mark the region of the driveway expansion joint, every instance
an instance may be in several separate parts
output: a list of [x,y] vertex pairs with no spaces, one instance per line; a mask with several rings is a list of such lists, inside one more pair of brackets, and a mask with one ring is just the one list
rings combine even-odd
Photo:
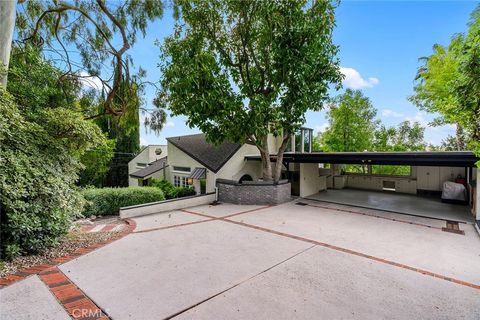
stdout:
[[317,246],[315,244],[304,249],[285,259],[284,259],[246,279],[243,280],[223,290],[196,303],[177,312],[176,313],[165,318],[162,320],[169,320],[174,318],[192,309],[197,307],[202,304],[239,286],[265,273],[284,263],[293,259],[311,249]]
[[219,218],[199,213],[194,212],[190,210],[181,210],[184,212],[200,215],[207,217],[214,218],[217,220],[222,221],[265,232],[309,243],[353,255],[361,257],[402,269],[413,271],[431,277],[440,279],[475,289],[480,290],[480,285],[449,277],[422,269],[395,262],[390,260],[377,257],[350,249],[337,246],[315,240],[302,237],[262,227],[233,220],[230,220],[225,217],[219,217]]
[[180,227],[186,226],[218,220],[236,216],[256,211],[264,209],[271,207],[272,206],[266,206],[262,207],[239,212],[235,213],[222,217],[216,217],[200,213],[195,212],[187,209],[179,209],[178,211],[202,217],[208,219],[204,220],[196,221],[165,226],[156,227],[132,232],[133,234],[144,233],[155,231],[170,229]]
[[[334,208],[326,206],[319,205],[308,203],[304,205],[308,206],[320,208],[333,211],[337,211],[361,215],[365,216],[370,217],[378,218],[395,222],[403,223],[418,226],[427,228],[432,229],[442,230],[442,228],[429,225],[400,219],[392,218],[390,218],[378,215],[367,213],[351,210],[339,208]],[[385,211],[386,212],[392,213],[393,212]]]

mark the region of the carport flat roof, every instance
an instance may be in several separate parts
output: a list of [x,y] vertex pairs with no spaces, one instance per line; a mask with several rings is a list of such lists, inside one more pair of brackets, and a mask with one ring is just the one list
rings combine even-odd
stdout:
[[[464,167],[475,167],[475,163],[480,160],[480,158],[476,157],[472,151],[451,151],[447,152],[323,152],[301,153],[284,153],[284,162],[297,163],[323,163],[346,164],[366,164],[389,165],[433,166]],[[244,157],[248,160],[262,160],[258,154]],[[276,155],[272,155],[272,161],[276,159]]]

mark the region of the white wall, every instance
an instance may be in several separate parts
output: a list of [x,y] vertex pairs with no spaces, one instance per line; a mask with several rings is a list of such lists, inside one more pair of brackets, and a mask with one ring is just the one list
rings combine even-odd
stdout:
[[[189,167],[192,172],[196,167],[205,168],[205,166],[194,159],[171,143],[168,143],[167,147],[168,151],[168,165],[166,174],[167,180],[174,184],[174,176],[186,177],[187,179],[190,175],[190,173],[178,171],[174,171],[174,166],[185,167]],[[209,175],[209,169],[207,169],[207,182]],[[213,191],[207,188],[207,192]]]
[[202,195],[168,200],[152,203],[120,208],[120,219],[129,218],[151,214],[171,211],[195,206],[207,204],[214,202],[216,196],[214,193]]
[[[215,182],[217,178],[229,179],[238,181],[244,174],[249,174],[255,181],[261,177],[261,162],[257,161],[246,161],[244,156],[258,154],[258,150],[255,146],[244,144],[227,162],[216,174],[207,168],[206,181],[206,192],[215,192]],[[189,173],[175,172],[173,167],[176,166],[190,167],[192,171],[195,167],[206,168],[187,154],[169,142],[168,147],[168,162],[169,166],[167,170],[169,177],[169,181],[173,183],[173,175],[189,177]]]
[[262,174],[261,167],[261,161],[246,161],[245,158],[246,155],[252,155],[259,154],[258,148],[252,145],[244,144],[227,162],[216,174],[216,178],[219,178],[233,180],[239,180],[243,175],[248,174],[252,177],[254,181],[260,179]]
[[305,197],[326,189],[326,176],[319,176],[319,168],[317,163],[300,163],[300,197]]
[[[156,160],[164,157],[168,155],[167,145],[149,145],[142,150],[139,154],[128,163],[128,172],[130,176],[130,174],[142,169],[142,167],[138,167],[136,163],[143,163],[148,164]],[[129,176],[129,186],[138,186],[138,178],[133,178]],[[158,149],[161,149],[162,151],[160,155],[158,155],[154,152]]]

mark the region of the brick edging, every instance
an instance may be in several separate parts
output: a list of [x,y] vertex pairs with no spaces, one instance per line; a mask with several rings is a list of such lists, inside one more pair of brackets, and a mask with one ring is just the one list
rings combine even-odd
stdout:
[[88,247],[84,247],[80,248],[73,252],[68,255],[63,256],[53,259],[46,264],[37,265],[22,269],[14,273],[1,278],[0,279],[0,289],[22,280],[32,275],[39,274],[51,268],[69,261],[91,252],[106,245],[111,243],[124,237],[132,232],[136,227],[136,222],[131,219],[123,219],[126,223],[126,227],[121,231],[107,240],[102,241],[94,244]]
[[56,266],[39,273],[38,275],[41,280],[46,286],[72,318],[77,319],[104,320],[112,319],[97,305]]

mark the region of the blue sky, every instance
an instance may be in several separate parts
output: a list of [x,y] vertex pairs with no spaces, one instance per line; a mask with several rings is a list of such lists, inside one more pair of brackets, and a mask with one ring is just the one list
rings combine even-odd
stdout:
[[[343,1],[336,12],[337,24],[334,34],[334,42],[340,46],[340,58],[342,69],[346,76],[344,86],[362,90],[372,101],[378,112],[378,116],[386,125],[394,125],[405,120],[419,120],[425,127],[435,116],[424,113],[408,102],[407,97],[412,94],[413,82],[418,65],[418,58],[431,54],[433,43],[448,44],[453,33],[464,32],[470,14],[479,2],[475,1],[427,1],[423,2],[417,1]],[[158,81],[161,76],[157,66],[159,61],[159,50],[153,44],[156,39],[161,41],[172,32],[174,22],[170,11],[166,11],[164,18],[150,25],[146,39],[139,39],[130,52],[135,62],[147,70],[147,78],[152,81]],[[147,133],[143,127],[141,131],[141,144],[164,144],[166,137],[200,132],[186,126],[184,117],[169,117],[165,127],[159,136],[152,133]],[[454,134],[454,128],[449,126],[435,128],[427,127],[425,134],[425,141],[438,145],[448,134]],[[324,130],[327,123],[324,112],[308,112],[306,125],[318,131]],[[148,105],[155,94],[153,89],[148,89],[145,96]]]

